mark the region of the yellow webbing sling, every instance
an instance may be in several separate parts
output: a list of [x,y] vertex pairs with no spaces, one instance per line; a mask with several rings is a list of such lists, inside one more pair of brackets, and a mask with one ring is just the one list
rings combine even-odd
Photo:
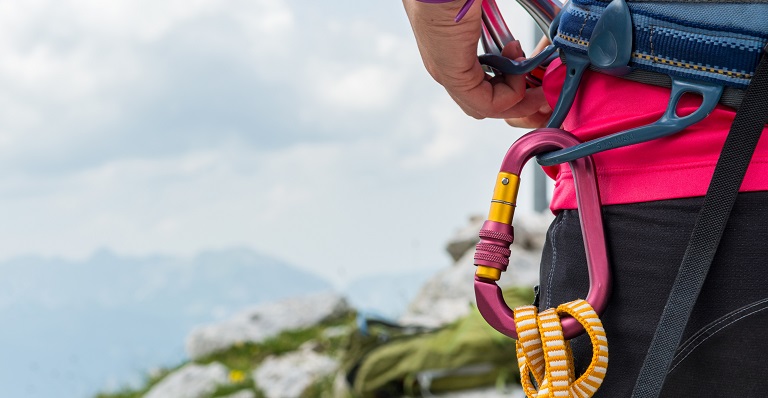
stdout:
[[[593,308],[584,300],[579,299],[559,306],[555,309],[549,309],[538,314],[535,306],[518,307],[514,311],[514,317],[518,334],[517,353],[522,385],[528,398],[589,398],[595,393],[603,381],[608,366],[608,349],[606,336],[601,322]],[[583,326],[592,343],[593,351],[591,363],[583,375],[576,379],[574,370],[573,359],[569,341],[564,340],[559,315],[571,315]],[[534,387],[531,375],[539,388]]]

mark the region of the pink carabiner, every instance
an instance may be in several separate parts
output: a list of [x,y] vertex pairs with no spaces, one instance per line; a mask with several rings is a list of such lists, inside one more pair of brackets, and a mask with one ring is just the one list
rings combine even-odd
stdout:
[[[600,315],[605,308],[610,294],[611,278],[604,235],[596,176],[593,160],[589,156],[569,162],[573,174],[581,226],[586,254],[590,286],[586,300]],[[576,137],[564,130],[553,128],[539,128],[525,135],[512,144],[505,157],[499,175],[510,175],[519,177],[522,168],[528,160],[539,154],[563,148],[567,148],[581,143]],[[477,246],[475,257],[475,265],[484,269],[497,272],[506,270],[509,256],[509,246],[512,242],[511,214],[508,222],[486,221],[480,233],[481,241]],[[512,311],[503,299],[502,291],[495,280],[476,275],[474,283],[478,309],[489,324],[504,335],[517,339],[517,334]],[[568,317],[562,320],[563,331],[566,339],[571,339],[583,333],[584,329],[575,319]],[[514,203],[493,199],[497,206],[509,205],[514,208]]]

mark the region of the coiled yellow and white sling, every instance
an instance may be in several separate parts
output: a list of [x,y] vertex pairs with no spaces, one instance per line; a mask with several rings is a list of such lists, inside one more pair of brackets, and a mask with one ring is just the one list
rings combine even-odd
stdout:
[[[584,300],[579,299],[539,313],[534,305],[514,309],[514,317],[518,334],[517,349],[518,362],[523,387],[528,398],[591,398],[602,383],[606,373],[608,362],[608,349],[606,335],[601,322],[593,308]],[[593,349],[592,361],[586,371],[576,380],[574,369],[573,358],[569,341],[564,340],[560,317],[565,314],[572,316],[583,326],[591,341]],[[535,381],[538,389],[534,386],[531,375]]]

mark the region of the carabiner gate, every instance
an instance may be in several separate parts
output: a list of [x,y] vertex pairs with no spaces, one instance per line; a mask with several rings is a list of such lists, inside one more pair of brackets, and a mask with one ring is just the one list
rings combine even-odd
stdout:
[[[512,144],[505,157],[498,175],[489,215],[480,232],[480,242],[477,246],[475,256],[476,274],[474,283],[478,309],[488,323],[501,333],[516,339],[517,335],[513,312],[503,299],[502,290],[496,283],[508,266],[510,252],[509,247],[513,240],[512,220],[519,187],[519,178],[522,168],[528,160],[539,154],[576,145],[581,142],[574,136],[564,130],[553,128],[540,128],[525,135]],[[590,288],[586,299],[599,315],[605,309],[610,291],[611,280],[604,234],[594,165],[590,156],[569,162],[573,174],[582,231],[587,257]],[[570,339],[582,333],[584,328],[573,318],[565,318],[562,323],[565,338]]]

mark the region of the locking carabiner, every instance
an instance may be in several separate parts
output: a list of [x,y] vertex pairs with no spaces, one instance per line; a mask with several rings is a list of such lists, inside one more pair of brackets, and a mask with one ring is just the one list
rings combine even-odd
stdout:
[[[581,142],[574,136],[564,130],[553,128],[540,128],[525,135],[512,144],[505,157],[497,178],[489,215],[480,232],[480,242],[477,246],[475,256],[476,273],[474,283],[478,309],[488,323],[501,333],[513,338],[517,338],[513,312],[504,301],[501,288],[496,283],[508,266],[510,253],[509,247],[513,240],[512,220],[519,187],[519,178],[522,168],[528,160],[539,154],[576,145]],[[610,291],[611,280],[603,228],[595,170],[591,156],[569,162],[573,174],[582,231],[587,258],[590,287],[586,299],[599,315],[605,309]],[[570,339],[579,335],[585,330],[574,318],[565,318],[562,322],[565,338]]]

